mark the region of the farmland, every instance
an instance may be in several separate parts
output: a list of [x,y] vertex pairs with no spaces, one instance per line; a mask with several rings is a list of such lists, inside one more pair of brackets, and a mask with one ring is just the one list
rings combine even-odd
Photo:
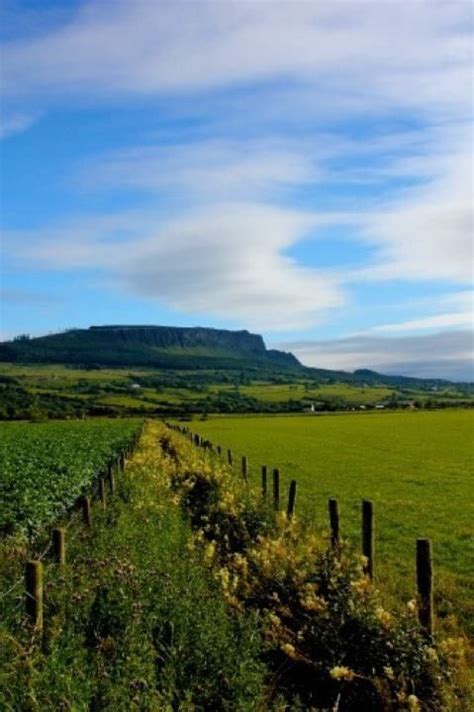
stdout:
[[[92,498],[92,523],[72,514],[65,526],[67,559],[62,565],[47,548],[40,555],[36,542],[5,540],[0,550],[6,585],[1,591],[4,614],[0,626],[0,705],[15,712],[27,709],[157,709],[270,710],[332,709],[343,698],[345,710],[387,709],[465,712],[470,708],[462,637],[426,639],[412,605],[399,613],[386,608],[363,571],[360,558],[345,546],[333,548],[299,518],[289,520],[273,511],[249,491],[245,481],[212,454],[192,446],[186,438],[157,421],[147,421],[136,449],[105,499]],[[35,557],[43,570],[44,609],[39,623],[25,607],[22,572],[27,558]]]
[[33,530],[63,514],[77,499],[79,495],[91,487],[95,476],[105,471],[108,465],[131,441],[139,426],[139,421],[135,420],[110,421],[93,421],[38,424],[20,423],[1,423],[0,431],[0,531],[8,533],[21,529]]
[[340,502],[342,534],[358,545],[360,536],[360,502],[362,498],[373,499],[376,519],[376,577],[383,588],[395,597],[409,598],[413,585],[414,544],[417,537],[430,537],[433,542],[437,577],[438,611],[449,623],[449,613],[458,612],[466,623],[472,614],[473,586],[474,582],[472,532],[473,510],[471,493],[473,467],[472,438],[474,414],[468,411],[452,410],[443,412],[387,413],[360,415],[273,417],[220,417],[193,424],[193,430],[225,448],[232,448],[236,462],[244,453],[249,459],[251,477],[256,484],[259,480],[261,464],[280,468],[284,489],[292,478],[298,479],[298,511],[312,520],[316,527],[325,527],[327,520],[327,499],[335,496]]
[[445,407],[451,405],[474,405],[474,400],[471,386],[447,383],[435,385],[418,382],[403,387],[346,375],[351,382],[307,372],[289,373],[268,373],[265,378],[251,370],[189,370],[146,368],[142,367],[118,368],[99,367],[87,368],[41,364],[30,365],[2,363],[0,367],[0,419],[40,420],[47,418],[81,417],[86,416],[188,415],[195,413],[300,413],[311,408],[321,411],[385,408],[396,409]]

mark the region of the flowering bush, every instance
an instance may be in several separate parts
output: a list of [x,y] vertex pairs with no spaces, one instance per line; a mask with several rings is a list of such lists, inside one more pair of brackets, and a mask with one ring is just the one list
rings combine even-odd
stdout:
[[364,560],[343,543],[336,548],[329,546],[327,536],[310,531],[294,518],[290,520],[280,512],[276,517],[231,470],[207,454],[201,456],[177,436],[171,435],[177,439],[175,464],[170,481],[196,530],[190,547],[202,547],[205,560],[212,566],[228,603],[237,610],[255,609],[261,615],[264,629],[264,659],[278,675],[280,688],[288,700],[305,708],[331,708],[342,710],[463,710],[469,705],[458,681],[463,659],[459,641],[434,643],[422,635],[418,624],[416,606],[411,601],[403,614],[391,614],[382,605],[380,595],[364,573]]

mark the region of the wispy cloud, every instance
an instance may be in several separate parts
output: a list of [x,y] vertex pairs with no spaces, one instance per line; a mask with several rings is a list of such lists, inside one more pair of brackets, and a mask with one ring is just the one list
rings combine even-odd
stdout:
[[382,373],[431,378],[441,378],[460,381],[474,381],[474,339],[472,331],[458,330],[425,335],[390,337],[364,335],[325,341],[305,341],[278,343],[278,347],[292,351],[305,365],[323,368],[352,371],[358,368],[368,368]]
[[334,275],[299,265],[284,253],[318,223],[318,218],[308,213],[281,209],[260,204],[233,203],[200,210],[182,219],[163,221],[151,216],[133,214],[116,216],[101,220],[63,225],[55,230],[22,235],[22,250],[17,250],[17,235],[10,235],[10,248],[17,256],[51,268],[66,269],[103,269],[117,288],[155,300],[187,313],[225,318],[238,325],[261,329],[289,331],[310,326],[320,321],[327,311],[343,304],[343,290]]
[[285,137],[269,139],[240,140],[234,139],[198,140],[162,145],[141,146],[112,152],[87,161],[79,173],[79,179],[82,185],[93,189],[102,188],[128,187],[147,191],[171,194],[178,189],[188,197],[214,201],[265,198],[269,196],[273,198],[280,190],[314,181],[317,177],[316,157],[309,156],[304,145]]
[[15,134],[22,133],[28,129],[39,119],[39,113],[28,113],[20,112],[18,113],[8,113],[0,114],[0,139],[4,139]]
[[[435,284],[458,290],[472,280],[472,136],[471,131],[472,3],[463,1],[421,0],[414,2],[339,0],[332,2],[281,2],[92,0],[70,8],[44,24],[34,23],[23,38],[17,28],[2,50],[5,103],[25,108],[24,116],[59,106],[111,107],[111,127],[116,109],[124,111],[139,100],[151,116],[167,110],[177,120],[170,138],[151,122],[113,150],[98,151],[76,163],[71,189],[109,194],[103,204],[118,206],[114,191],[166,206],[161,210],[114,213],[57,219],[55,228],[11,233],[18,257],[44,269],[100,270],[109,286],[191,314],[218,318],[260,329],[305,329],[341,312],[357,288],[386,282]],[[468,309],[446,304],[444,308],[376,327],[382,333],[467,326]],[[345,258],[344,268],[322,269],[318,241],[330,232],[323,227],[343,231],[345,245],[366,250],[363,266]],[[312,244],[311,268],[287,255],[303,241]],[[387,350],[396,342],[385,339],[378,343]],[[180,132],[183,116],[191,122]]]
[[[457,328],[474,329],[474,292],[468,290],[447,295],[435,301],[431,300],[431,309],[435,309],[437,313],[427,315],[397,323],[384,324],[376,326],[369,330],[373,332],[398,333],[445,329],[448,328]],[[424,306],[427,306],[426,301]]]
[[[84,5],[64,24],[32,37],[7,44],[4,49],[6,91],[14,95],[26,92],[90,94],[150,93],[202,89],[282,77],[292,78],[355,97],[362,92],[368,109],[367,97],[378,104],[416,106],[426,112],[441,105],[447,110],[465,104],[470,80],[470,41],[465,29],[471,13],[471,3],[429,0],[413,3],[351,1],[331,3],[257,2],[253,3],[204,1],[199,3],[179,2],[151,3],[147,0],[95,0]],[[341,72],[341,66],[351,71]]]

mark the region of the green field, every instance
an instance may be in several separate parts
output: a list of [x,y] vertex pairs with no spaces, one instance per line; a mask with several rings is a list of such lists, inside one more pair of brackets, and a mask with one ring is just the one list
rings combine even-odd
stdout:
[[104,420],[98,421],[52,422],[38,424],[5,422],[0,424],[0,533],[7,534],[22,530],[32,533],[43,525],[64,514],[67,509],[76,503],[79,496],[90,490],[99,474],[107,472],[107,468],[132,441],[140,425],[140,420]]
[[472,502],[474,413],[462,409],[441,412],[419,412],[358,414],[330,416],[221,417],[191,424],[191,429],[225,448],[233,448],[235,460],[245,454],[249,459],[251,476],[256,484],[259,480],[261,464],[280,468],[284,489],[292,477],[298,481],[298,510],[314,520],[317,526],[326,527],[327,498],[337,497],[340,505],[342,533],[358,546],[360,534],[360,502],[362,498],[373,499],[376,519],[376,576],[384,591],[405,599],[411,598],[414,590],[414,553],[416,537],[429,537],[433,540],[438,612],[445,619],[455,610],[469,625],[474,589],[473,506]]
[[312,408],[318,411],[346,411],[370,409],[430,409],[440,407],[472,405],[474,401],[470,388],[458,388],[452,384],[422,386],[417,382],[406,387],[361,381],[351,383],[299,373],[269,374],[266,378],[254,371],[243,372],[235,371],[138,368],[69,367],[62,365],[36,365],[0,363],[0,420],[35,420],[105,416],[165,415],[178,417],[192,413],[302,413]]

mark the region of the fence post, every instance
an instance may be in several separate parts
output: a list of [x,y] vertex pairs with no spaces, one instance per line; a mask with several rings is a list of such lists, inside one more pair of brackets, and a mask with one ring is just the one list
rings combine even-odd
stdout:
[[110,492],[113,494],[115,491],[115,476],[112,464],[109,464],[109,469],[108,474],[109,480]]
[[228,448],[227,453],[228,464],[231,466],[233,465],[233,459],[232,450]]
[[364,570],[372,581],[374,574],[374,538],[373,515],[373,503],[369,500],[362,500],[362,552],[367,560]]
[[86,527],[91,527],[91,513],[90,498],[87,496],[83,496],[81,502],[82,509],[83,515],[83,520]]
[[287,515],[290,520],[294,513],[295,504],[296,492],[296,487],[297,485],[296,480],[291,480],[289,491],[288,505],[287,510]]
[[26,563],[25,571],[26,605],[26,612],[37,631],[41,631],[43,627],[43,590],[42,577],[43,569],[41,561],[31,560]]
[[105,510],[107,505],[106,498],[106,494],[104,478],[100,476],[99,481],[99,497],[102,504],[104,510]]
[[433,575],[432,552],[431,540],[421,538],[416,541],[416,568],[417,580],[418,602],[418,613],[420,624],[425,634],[431,637],[433,634],[434,625],[433,614]]
[[242,459],[242,475],[244,479],[247,479],[248,475],[248,460],[246,456],[243,456]]
[[217,453],[219,457],[221,456],[222,452],[221,446],[219,444],[217,447]]
[[280,498],[279,491],[279,469],[275,468],[273,471],[273,502],[275,511],[279,510],[279,502]]
[[339,543],[339,510],[338,503],[337,499],[330,498],[328,503],[329,511],[329,515],[331,538],[331,544],[333,547],[337,547]]
[[261,483],[262,490],[262,498],[266,500],[267,490],[267,469],[266,465],[262,465],[262,485]]
[[66,559],[65,548],[65,528],[56,528],[52,530],[52,540],[53,554],[55,562],[61,565],[65,564]]

